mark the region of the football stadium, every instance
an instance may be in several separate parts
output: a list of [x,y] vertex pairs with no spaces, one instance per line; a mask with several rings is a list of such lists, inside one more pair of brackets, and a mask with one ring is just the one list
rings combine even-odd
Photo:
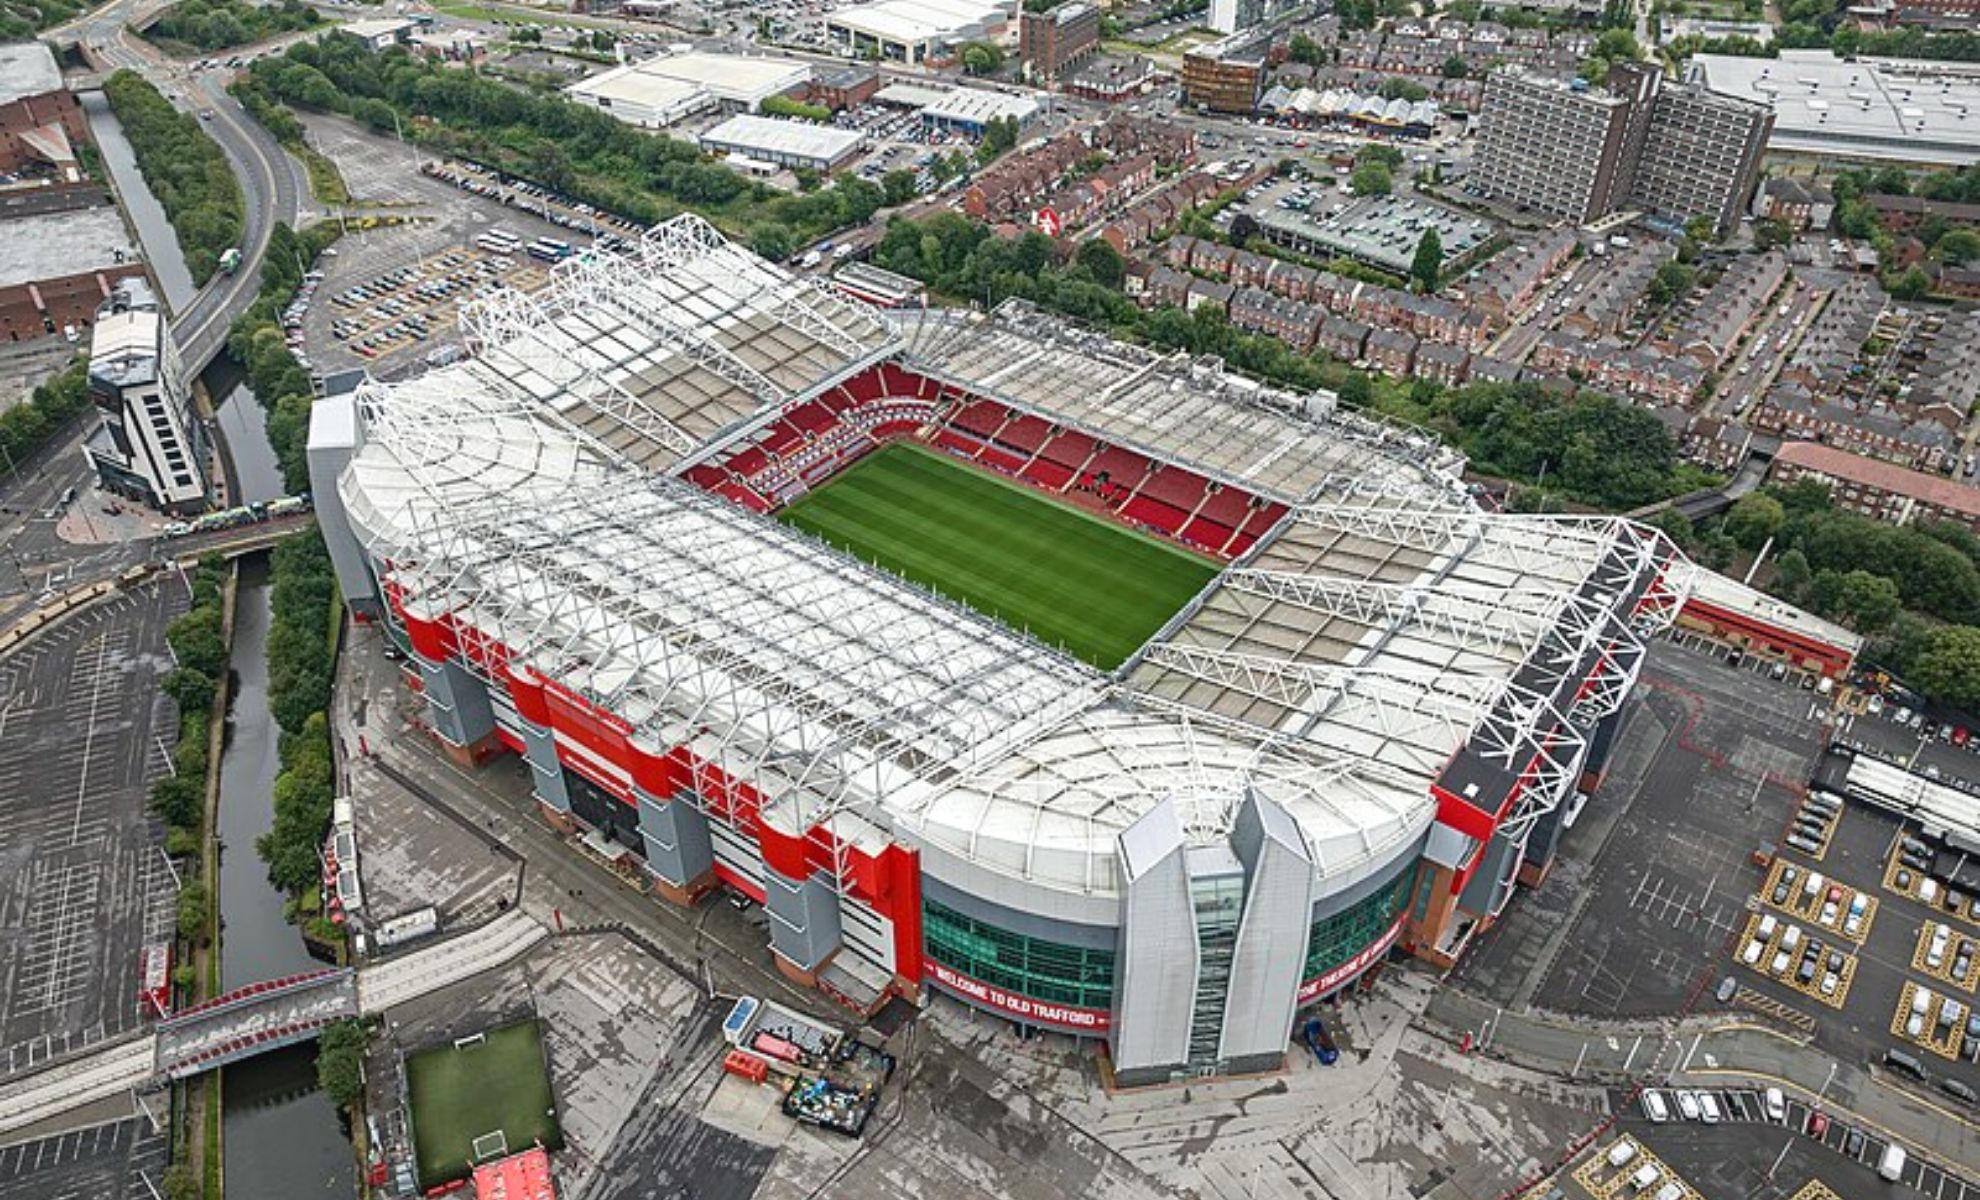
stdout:
[[627,253],[567,261],[542,293],[485,297],[462,316],[471,353],[458,363],[317,401],[308,452],[320,519],[348,602],[400,640],[432,734],[462,763],[519,754],[547,820],[679,904],[724,887],[765,905],[770,953],[783,973],[862,1010],[934,990],[1026,1026],[1093,1038],[1120,1086],[1281,1067],[1297,1011],[1350,985],[1394,951],[1447,964],[1548,866],[1577,793],[1600,768],[1650,635],[1673,621],[1694,570],[1660,533],[1620,518],[1486,513],[1459,482],[1462,459],[1431,437],[1227,373],[1222,363],[1125,344],[1010,302],[993,312],[880,310],[760,260],[690,215],[657,227]]

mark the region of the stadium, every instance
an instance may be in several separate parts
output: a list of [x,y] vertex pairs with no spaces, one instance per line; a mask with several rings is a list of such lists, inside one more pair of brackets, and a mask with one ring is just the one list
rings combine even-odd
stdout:
[[317,401],[308,454],[319,516],[348,602],[400,638],[433,735],[464,764],[508,751],[527,762],[542,814],[676,903],[725,887],[765,905],[772,957],[785,974],[863,1009],[933,989],[1026,1026],[1103,1040],[1111,1079],[1123,1086],[1280,1068],[1298,1010],[1348,986],[1396,948],[1445,965],[1549,864],[1578,787],[1599,768],[1649,635],[1674,620],[1694,570],[1660,533],[1619,518],[1487,514],[1457,481],[1463,460],[1430,437],[1229,374],[1220,363],[1123,344],[1027,310],[883,312],[754,257],[690,215],[659,226],[624,254],[568,261],[543,293],[486,297],[462,316],[471,354],[456,364]]

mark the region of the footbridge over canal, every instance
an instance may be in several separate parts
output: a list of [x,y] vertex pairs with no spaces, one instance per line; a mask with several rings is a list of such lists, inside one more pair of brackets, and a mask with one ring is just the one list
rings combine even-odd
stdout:
[[156,1089],[167,1083],[316,1037],[322,1028],[339,1020],[374,1014],[510,963],[549,935],[541,924],[516,909],[484,925],[403,956],[354,969],[332,968],[249,985],[159,1021],[155,1028],[0,1081],[0,1137],[111,1097]]

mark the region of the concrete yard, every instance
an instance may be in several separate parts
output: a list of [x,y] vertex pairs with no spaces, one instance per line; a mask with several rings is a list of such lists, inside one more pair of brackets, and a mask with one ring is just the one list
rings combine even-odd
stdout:
[[1739,928],[1760,872],[1747,859],[1758,844],[1777,841],[1823,741],[1823,725],[1809,715],[1809,696],[1792,683],[1725,666],[1707,654],[1660,639],[1653,643],[1635,706],[1627,710],[1608,778],[1564,839],[1557,866],[1542,887],[1517,899],[1500,926],[1486,933],[1461,962],[1454,976],[1467,990],[1507,1005],[1537,1004],[1548,1010],[1599,1017],[1651,1017],[1678,1011],[1706,979],[1716,983],[1729,965],[1724,951]]
[[13,1071],[66,1049],[119,1034],[139,1024],[137,964],[145,941],[170,934],[175,886],[163,854],[163,829],[146,811],[146,784],[167,770],[177,716],[157,680],[172,667],[162,635],[166,623],[185,608],[186,592],[175,583],[149,584],[83,612],[0,662],[0,980],[0,1062]]

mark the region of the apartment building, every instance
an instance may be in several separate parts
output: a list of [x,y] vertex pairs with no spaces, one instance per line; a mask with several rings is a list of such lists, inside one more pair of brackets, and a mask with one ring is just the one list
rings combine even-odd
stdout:
[[1757,183],[1761,158],[1775,120],[1771,107],[1754,101],[1717,94],[1695,83],[1660,89],[1651,105],[1647,140],[1637,164],[1629,194],[1628,205],[1679,224],[1700,216],[1710,220],[1718,237],[1730,235]]
[[1804,477],[1828,483],[1835,506],[1900,525],[1933,521],[1952,521],[1971,529],[1980,530],[1980,488],[1813,442],[1791,441],[1784,444],[1772,462],[1771,478],[1788,484]]
[[185,515],[207,507],[209,450],[204,427],[192,410],[189,391],[158,300],[142,278],[119,279],[97,315],[89,352],[88,389],[101,421],[85,440],[84,449],[105,488],[167,513]]
[[1478,124],[1478,150],[1467,187],[1477,195],[1585,224],[1622,209],[1639,209],[1677,225],[1699,215],[1710,219],[1721,236],[1731,231],[1753,191],[1774,116],[1767,106],[1713,93],[1700,86],[1663,87],[1663,76],[1653,65],[1618,64],[1604,89],[1506,68],[1487,81]]
[[1093,56],[1099,50],[1101,13],[1098,5],[1080,0],[1071,0],[1045,12],[1021,11],[1019,30],[1019,61],[1028,78],[1034,82],[1055,80],[1064,72]]

